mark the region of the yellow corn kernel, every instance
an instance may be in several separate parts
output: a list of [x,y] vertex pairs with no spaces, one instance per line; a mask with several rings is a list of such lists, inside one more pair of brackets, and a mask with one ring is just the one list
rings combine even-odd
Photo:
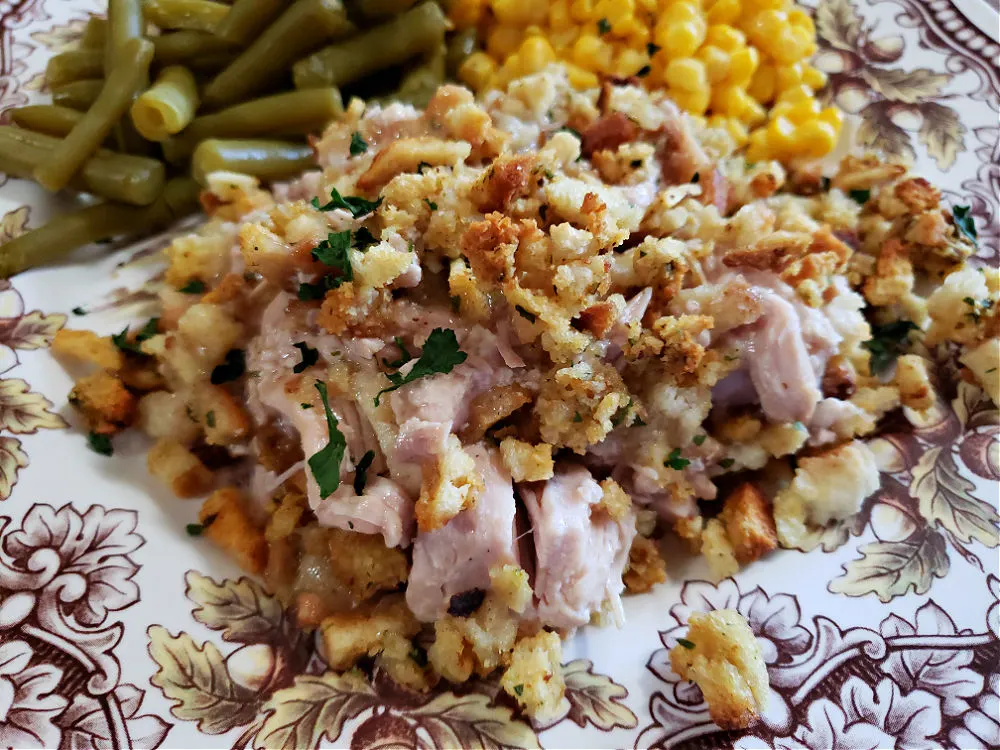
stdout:
[[765,128],[760,128],[750,133],[746,154],[747,161],[754,162],[764,161],[771,158],[772,154],[769,148],[767,133]]
[[479,91],[485,88],[497,69],[496,63],[488,54],[481,52],[475,52],[465,59],[458,69],[458,78],[475,91]]
[[593,73],[582,68],[572,63],[565,63],[569,82],[575,88],[579,90],[594,88],[598,85],[599,81],[598,77]]
[[490,55],[499,60],[505,59],[515,51],[519,46],[522,38],[522,34],[521,30],[513,27],[500,25],[491,29],[487,36],[486,44],[486,48]]
[[552,46],[556,51],[561,52],[571,47],[578,37],[578,29],[574,26],[561,31],[549,31],[548,38]]
[[584,23],[596,19],[597,17],[594,11],[595,0],[572,0],[570,7],[570,14],[574,21],[580,23]]
[[786,8],[791,4],[789,0],[747,0],[746,5],[756,10],[782,10]]
[[707,19],[710,24],[732,24],[736,23],[740,16],[742,10],[740,0],[716,0],[707,11]]
[[814,22],[810,15],[800,8],[796,8],[788,12],[788,22],[793,26],[804,28],[811,36],[815,36],[816,32]]
[[784,12],[776,10],[763,10],[752,17],[744,27],[749,38],[759,47],[771,54],[773,45],[778,43],[785,30],[789,28],[787,16]]
[[630,47],[637,49],[645,46],[650,37],[650,31],[645,24],[634,16],[630,16],[618,21],[613,24],[613,33],[617,36],[625,40]]
[[531,36],[522,43],[518,53],[521,58],[525,73],[534,73],[541,70],[556,59],[556,55],[550,44],[543,36]]
[[573,21],[570,15],[570,7],[569,0],[552,0],[548,8],[548,24],[550,29],[554,31],[564,31],[572,27]]
[[728,80],[730,84],[744,88],[748,86],[759,64],[760,57],[756,47],[746,47],[732,52]]
[[689,0],[676,0],[665,7],[660,17],[661,20],[671,24],[695,20],[702,18],[701,12],[696,3]]
[[574,43],[572,51],[572,58],[575,63],[584,69],[594,72],[606,72],[610,69],[612,60],[612,47],[592,34],[583,34]]
[[737,147],[743,147],[748,142],[748,127],[735,118],[725,118],[725,129],[733,140]]
[[811,49],[814,45],[814,37],[805,28],[788,26],[775,38],[768,51],[778,63],[790,63],[799,61],[808,57]]
[[707,89],[700,91],[690,91],[679,89],[670,89],[670,96],[681,109],[691,114],[700,115],[704,113],[708,108],[710,101],[710,96]]
[[755,103],[745,90],[735,86],[715,86],[711,93],[711,101],[713,112],[739,118],[750,105]]
[[842,126],[843,122],[843,114],[840,109],[833,107],[828,107],[821,111],[818,119],[829,124],[835,128],[838,132]]
[[810,100],[797,102],[793,104],[780,106],[781,113],[797,125],[816,119],[820,113],[821,107],[819,103],[814,99]]
[[750,96],[747,96],[743,103],[743,110],[740,118],[743,122],[752,127],[762,123],[767,119],[767,112],[763,105],[762,105]]
[[547,14],[547,7],[545,3],[533,3],[522,0],[492,0],[491,4],[493,12],[500,23],[505,25],[522,26],[544,22]]
[[697,18],[692,20],[666,25],[662,30],[659,24],[657,28],[656,43],[662,47],[665,53],[669,58],[686,57],[692,56],[705,40],[706,30],[706,25],[703,19]]
[[730,54],[715,45],[709,44],[705,44],[697,51],[697,57],[701,60],[705,67],[708,81],[712,84],[716,84],[726,79],[729,74],[730,58]]
[[485,0],[457,0],[451,6],[449,10],[449,17],[456,27],[460,29],[469,28],[477,25],[482,17],[485,6]]
[[[604,18],[613,26],[627,18],[632,16],[635,9],[634,0],[599,0],[595,6],[595,14],[600,18]],[[544,2],[537,2],[535,4],[544,5]]]
[[836,129],[828,123],[817,119],[804,123],[797,128],[792,140],[795,154],[813,157],[820,157],[830,152],[836,143],[838,134]]
[[779,104],[793,104],[798,102],[809,101],[813,99],[813,94],[810,88],[801,83],[790,87],[781,92],[777,100]]
[[815,91],[824,88],[827,82],[827,77],[825,73],[811,65],[804,64],[802,74],[802,82]]
[[803,67],[802,63],[796,62],[789,65],[775,65],[775,86],[778,94],[803,83]]
[[616,54],[613,65],[614,74],[618,76],[625,77],[636,75],[643,67],[647,65],[647,57],[644,53],[631,49],[623,49]]
[[665,79],[671,90],[681,90],[689,92],[709,91],[708,80],[704,64],[696,58],[679,58],[671,61],[667,66],[665,72]]
[[709,27],[706,34],[706,42],[714,45],[726,51],[731,53],[745,46],[746,46],[746,36],[738,29],[732,26],[723,24],[716,24]]
[[769,63],[762,63],[755,72],[748,86],[748,92],[752,96],[759,102],[764,103],[770,102],[776,95],[776,71],[774,66]]

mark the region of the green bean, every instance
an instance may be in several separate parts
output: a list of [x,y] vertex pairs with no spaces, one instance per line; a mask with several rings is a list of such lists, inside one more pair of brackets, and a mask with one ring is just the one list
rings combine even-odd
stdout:
[[394,18],[388,22],[344,41],[327,47],[307,58],[298,61],[292,68],[296,88],[309,88],[323,86],[343,86],[376,71],[398,64],[434,48],[443,41],[448,21],[435,3],[426,2]]
[[146,39],[130,39],[124,46],[119,63],[108,76],[97,100],[71,132],[52,152],[48,161],[37,168],[34,173],[36,181],[49,190],[55,191],[65,186],[76,171],[97,149],[126,111],[137,91],[147,78],[149,66],[153,55],[153,46]]
[[414,5],[417,0],[358,0],[355,4],[360,13],[367,19],[376,20],[386,18],[404,12]]
[[62,84],[85,79],[97,79],[103,77],[104,73],[103,62],[103,52],[95,49],[79,49],[67,51],[51,57],[47,63],[45,77],[49,86],[58,86]]
[[424,55],[421,63],[406,72],[394,97],[397,100],[407,102],[419,108],[424,108],[445,79],[447,48],[443,41],[437,48]]
[[245,102],[215,113],[199,116],[179,135],[164,142],[164,154],[168,161],[174,162],[188,158],[200,141],[209,138],[254,138],[264,136],[302,135],[322,132],[326,125],[343,112],[341,96],[337,89],[328,88],[288,92]]
[[157,201],[146,207],[125,206],[112,203],[102,203],[53,218],[41,227],[28,232],[0,246],[0,278],[6,278],[32,267],[46,264],[59,259],[81,246],[105,239],[139,234],[164,228],[198,209],[198,185],[186,177],[168,181]]
[[195,150],[192,159],[192,174],[200,184],[205,185],[207,176],[214,172],[227,171],[253,175],[266,181],[293,177],[316,163],[312,146],[279,141],[261,140],[237,140],[209,139],[201,142]]
[[348,19],[341,0],[297,0],[243,52],[233,63],[214,78],[204,92],[204,103],[216,107],[231,104],[266,90],[278,82],[293,61],[312,51],[324,42],[350,34],[355,28]]
[[446,65],[446,74],[453,78],[457,77],[459,68],[464,61],[478,49],[477,29],[471,28],[453,34],[448,42]]
[[129,40],[142,37],[145,25],[141,0],[108,0],[108,20],[107,37],[105,51],[105,75],[118,66],[123,56],[124,47]]
[[[163,187],[165,170],[162,162],[146,157],[123,154],[101,148],[90,158],[70,183],[72,188],[113,200],[134,205],[148,205],[154,201]],[[45,162],[47,155],[60,143],[58,138],[9,126],[0,126],[0,170],[16,177],[30,178],[37,166]]]
[[146,19],[161,29],[178,29],[213,32],[229,10],[228,6],[212,0],[146,0],[144,7]]
[[176,134],[189,125],[194,118],[199,102],[196,80],[189,70],[181,66],[169,66],[161,71],[153,86],[136,98],[132,105],[130,112],[133,125],[143,137],[152,141],[163,141],[170,135]]
[[83,49],[93,49],[104,50],[107,37],[107,21],[103,18],[96,16],[91,16],[88,20],[80,39],[80,47]]
[[288,0],[236,0],[227,14],[219,24],[215,33],[221,38],[234,43],[246,44],[259,36],[278,16],[288,6]]
[[151,38],[154,45],[154,57],[157,64],[162,65],[184,64],[189,66],[191,59],[218,54],[224,52],[228,54],[236,50],[233,46],[206,32],[194,31],[176,31]]
[[11,110],[9,114],[12,122],[19,127],[35,132],[57,137],[62,137],[68,134],[76,124],[83,116],[82,112],[71,108],[54,105],[29,105]]
[[104,85],[104,80],[80,80],[52,88],[52,100],[54,104],[83,112],[89,109],[97,99]]
[[196,71],[200,73],[215,74],[227,67],[236,59],[238,53],[232,52],[217,52],[191,58],[186,61],[186,66],[193,71]]

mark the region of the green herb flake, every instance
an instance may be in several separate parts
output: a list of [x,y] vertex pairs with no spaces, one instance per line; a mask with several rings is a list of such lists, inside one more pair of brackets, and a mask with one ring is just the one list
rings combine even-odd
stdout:
[[616,411],[611,418],[611,423],[613,427],[617,427],[624,423],[632,408],[633,400],[629,397],[628,403],[623,406],[616,410]]
[[367,472],[374,460],[376,453],[372,450],[368,450],[362,457],[355,467],[355,475],[353,483],[353,488],[356,495],[362,495],[367,481]]
[[572,420],[574,423],[582,423],[583,419],[582,414],[581,416],[580,412],[575,412],[573,417]]
[[645,78],[650,74],[651,70],[651,66],[647,64],[643,66],[637,71],[636,76],[640,78]]
[[409,657],[420,667],[422,668],[426,666],[428,662],[426,650],[416,645],[409,653]]
[[199,279],[192,279],[177,291],[187,294],[202,294],[206,291],[206,286],[205,282]]
[[401,353],[400,359],[390,362],[384,359],[383,362],[387,368],[398,369],[414,358],[412,356],[408,351],[402,338],[398,336],[394,336],[394,342]]
[[687,639],[683,638],[678,638],[677,643],[686,649],[691,650],[695,649],[695,644],[691,641]]
[[690,460],[681,457],[681,448],[674,448],[670,453],[664,462],[664,466],[676,470],[680,471],[686,468],[690,464]]
[[242,349],[231,349],[226,354],[223,363],[216,366],[212,371],[210,380],[212,384],[218,385],[238,379],[245,371],[245,355]]
[[647,53],[649,57],[653,57],[660,51],[661,47],[653,43],[647,43],[646,48]]
[[612,29],[610,22],[605,18],[600,18],[597,23],[598,32],[602,35],[609,33]]
[[216,425],[216,418],[215,413],[212,409],[206,413],[206,425],[210,428],[214,428]]
[[350,145],[349,150],[352,157],[367,152],[368,148],[368,145],[359,132],[355,131],[351,136]]
[[197,537],[202,535],[205,529],[209,528],[216,520],[219,514],[211,514],[205,517],[204,523],[194,523],[186,525],[186,531],[189,536]]
[[435,328],[424,343],[423,352],[406,376],[394,372],[387,375],[392,385],[381,390],[374,399],[375,406],[379,406],[382,395],[428,375],[450,373],[455,366],[464,362],[468,355],[460,350],[454,331],[449,329]]
[[868,189],[853,189],[848,192],[849,197],[859,204],[864,205],[871,199],[871,191]]
[[537,318],[535,314],[530,312],[520,305],[516,305],[515,308],[516,312],[522,317],[531,323],[536,322]]
[[735,459],[730,457],[719,460],[719,467],[726,469],[731,468],[735,463]]
[[311,200],[313,207],[321,211],[329,211],[337,209],[343,209],[348,211],[355,219],[372,212],[383,202],[381,197],[374,201],[369,201],[363,198],[352,196],[343,197],[337,189],[333,188],[331,191],[331,199],[328,203],[321,205],[316,197]]
[[436,202],[434,202],[427,198],[425,198],[424,201],[432,212],[437,210],[438,206]]
[[353,279],[353,270],[350,262],[349,251],[351,244],[351,234],[349,230],[336,233],[330,233],[326,240],[321,241],[311,252],[312,257],[325,265],[337,270],[340,274],[331,282],[336,286]]
[[319,354],[318,349],[312,348],[303,340],[292,345],[300,351],[301,357],[300,362],[294,365],[293,370],[295,374],[301,373],[318,362]]
[[701,446],[707,438],[707,434],[696,435],[693,439],[693,443],[697,446]]
[[952,210],[952,216],[953,222],[960,233],[975,245],[977,244],[978,234],[973,217],[971,213],[971,207],[967,205],[965,206],[954,206]]
[[355,231],[353,238],[354,245],[358,250],[363,250],[370,246],[379,242],[374,236],[369,229],[365,227],[362,227]]
[[159,317],[152,317],[136,334],[131,342],[128,337],[129,328],[127,327],[119,333],[111,336],[112,342],[122,351],[135,354],[144,354],[141,350],[140,344],[158,333]]
[[89,313],[83,307],[77,307],[72,308],[72,314],[78,316],[83,316]]
[[872,325],[872,339],[861,343],[862,347],[870,352],[870,369],[873,374],[880,374],[887,370],[895,361],[898,356],[906,349],[910,332],[919,329],[912,321],[901,320],[882,325]]
[[109,435],[90,432],[87,436],[88,445],[90,449],[99,454],[105,456],[111,456],[113,453],[113,446]]
[[517,685],[513,686],[513,690],[516,696],[520,697],[523,695],[524,687],[522,683]]
[[325,413],[328,428],[329,440],[327,444],[308,459],[308,465],[319,487],[321,498],[326,498],[336,490],[340,483],[340,470],[346,448],[346,440],[343,434],[338,430],[338,422],[329,405],[326,383],[317,380],[314,385],[320,396]]
[[305,410],[305,409],[309,409],[313,408],[313,404],[305,402],[300,402],[300,407]]

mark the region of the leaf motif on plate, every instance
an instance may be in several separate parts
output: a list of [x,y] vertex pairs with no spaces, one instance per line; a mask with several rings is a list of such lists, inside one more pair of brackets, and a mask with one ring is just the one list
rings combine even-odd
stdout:
[[36,31],[31,34],[31,38],[48,48],[52,55],[74,48],[80,40],[87,23],[86,19],[73,19],[64,24],[55,24],[45,31]]
[[1,436],[0,441],[0,500],[5,500],[10,497],[13,487],[17,483],[18,470],[28,466],[29,460],[27,455],[22,449],[20,440],[11,437]]
[[860,512],[843,520],[820,527],[807,526],[804,532],[796,538],[795,548],[803,552],[809,552],[821,546],[824,552],[832,552],[846,544],[851,536],[859,536],[863,531],[867,523],[867,513]]
[[857,138],[860,144],[869,147],[878,146],[887,156],[906,161],[912,161],[915,155],[908,135],[904,130],[894,123],[884,107],[879,106],[883,102],[876,102],[864,108],[860,113],[861,119],[857,133]]
[[976,540],[989,547],[1000,546],[1000,515],[992,504],[976,498],[971,494],[976,486],[961,475],[950,451],[939,446],[926,451],[913,471],[913,481],[910,488],[911,494],[919,500],[919,512],[931,526],[937,525],[951,533],[962,542],[969,543]]
[[890,601],[893,597],[905,594],[912,586],[917,594],[928,592],[934,577],[944,577],[949,569],[949,562],[944,541],[940,534],[928,529],[920,536],[902,541],[876,542],[864,545],[859,548],[862,557],[848,562],[844,566],[845,574],[829,582],[828,588],[833,593],[840,593],[850,596],[861,596],[873,592],[884,602]]
[[187,633],[182,632],[177,636],[172,636],[163,626],[153,625],[148,628],[150,655],[160,668],[151,678],[152,684],[160,688],[166,698],[175,701],[170,711],[178,719],[197,722],[199,730],[208,734],[220,734],[253,721],[258,709],[257,692],[240,684],[233,679],[219,650],[210,641],[199,647]]
[[493,704],[488,696],[474,693],[459,696],[449,692],[440,694],[427,703],[409,712],[409,716],[419,723],[430,735],[436,748],[465,748],[472,750],[499,748],[509,748],[532,750],[540,747],[536,733],[529,725],[522,721],[514,719],[510,709]]
[[933,158],[941,170],[948,170],[953,164],[958,153],[965,150],[964,137],[967,130],[954,110],[941,104],[931,101],[923,101],[919,107],[923,118],[917,139],[926,147],[928,155]]
[[27,205],[23,205],[3,215],[2,219],[0,219],[0,245],[18,237],[26,232],[31,208]]
[[235,580],[226,580],[220,583],[195,571],[190,571],[186,577],[188,598],[198,606],[193,611],[194,619],[211,629],[223,631],[223,640],[248,644],[268,642],[282,635],[284,628],[283,608],[277,598],[267,592],[256,582],[245,577]]
[[[102,705],[83,690],[75,694],[68,708],[58,718],[56,723],[63,731],[61,750],[107,750],[114,746],[107,716]],[[127,731],[133,747],[152,749],[160,746],[171,728],[170,724],[152,714],[136,716],[145,696],[144,691],[131,684],[123,684],[115,688],[113,694],[121,709]]]
[[47,348],[51,343],[54,336],[65,324],[67,317],[62,314],[45,314],[39,311],[32,311],[19,319],[13,328],[0,334],[0,342],[15,349],[28,350]]
[[863,30],[862,20],[850,0],[827,0],[819,5],[816,11],[815,22],[818,35],[833,48],[856,53]]
[[862,78],[871,86],[872,90],[890,101],[911,104],[918,104],[941,94],[942,87],[951,79],[948,75],[935,72],[926,68],[919,68],[908,70],[900,68],[887,69],[865,66],[859,70]]
[[631,729],[637,727],[637,716],[620,701],[628,695],[628,691],[609,677],[593,672],[593,663],[585,659],[579,659],[563,665],[563,675],[566,685],[565,696],[570,705],[567,717],[582,728],[589,723],[604,731],[609,731],[616,727]]
[[22,379],[5,379],[0,381],[0,430],[5,430],[17,434],[31,434],[40,429],[56,429],[68,427],[66,421],[59,415],[51,411],[52,403],[42,395],[29,390],[30,386]]
[[378,696],[360,672],[353,671],[342,674],[328,672],[319,676],[299,675],[291,686],[275,692],[262,708],[265,719],[253,742],[254,748],[294,748],[301,750],[316,748],[323,739],[333,742],[340,736],[345,723],[378,704]]

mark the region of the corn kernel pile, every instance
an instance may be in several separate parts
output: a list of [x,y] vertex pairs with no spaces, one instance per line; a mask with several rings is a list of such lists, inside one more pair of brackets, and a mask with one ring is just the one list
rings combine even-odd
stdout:
[[776,159],[785,161],[799,157],[821,157],[836,144],[843,117],[837,108],[822,108],[814,93],[825,84],[825,75],[807,62],[816,49],[815,27],[810,16],[790,0],[543,0],[453,0],[450,17],[458,28],[478,27],[486,49],[467,58],[458,73],[461,80],[476,90],[501,87],[514,78],[536,72],[555,60],[563,60],[575,87],[586,88],[598,85],[598,74],[641,77],[647,87],[666,88],[680,107],[713,127],[724,127],[741,146],[746,144],[748,160]]

